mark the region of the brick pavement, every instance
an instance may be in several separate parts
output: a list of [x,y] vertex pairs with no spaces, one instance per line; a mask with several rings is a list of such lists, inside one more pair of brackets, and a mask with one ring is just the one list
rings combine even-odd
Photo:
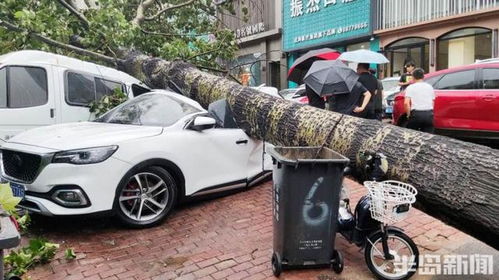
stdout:
[[[136,230],[125,229],[113,223],[111,219],[95,219],[73,218],[69,219],[37,217],[34,221],[33,230],[36,234],[41,234],[50,240],[61,244],[61,249],[50,264],[40,266],[28,273],[32,280],[39,279],[55,280],[62,279],[76,280],[83,279],[255,279],[273,279],[270,263],[272,248],[271,181],[243,192],[209,201],[187,204],[176,211],[161,225],[150,229]],[[399,223],[415,241],[422,253],[441,251],[473,238],[413,208],[410,218]],[[336,247],[345,255],[345,270],[340,276],[327,269],[314,269],[286,271],[281,275],[281,279],[373,279],[364,262],[363,253],[355,246],[348,243],[343,237],[338,237]],[[352,181],[346,180],[353,206],[366,191],[362,186]],[[64,249],[73,247],[77,255],[77,260],[68,261],[63,258]]]

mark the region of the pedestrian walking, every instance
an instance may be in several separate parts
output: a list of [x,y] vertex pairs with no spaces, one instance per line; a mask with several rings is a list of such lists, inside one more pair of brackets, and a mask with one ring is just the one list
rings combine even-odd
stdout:
[[307,85],[305,85],[305,92],[308,99],[308,105],[321,109],[325,109],[325,101],[323,97],[318,95],[316,92],[314,92],[312,88]]
[[[383,108],[382,104],[383,100],[383,85],[381,81],[382,80],[377,79],[378,87],[375,94],[373,98],[374,100],[374,110],[375,118],[380,121],[382,120],[383,112]],[[374,77],[376,73],[376,70],[370,67],[369,71]]]
[[358,63],[357,70],[358,75],[359,73],[359,82],[370,92],[371,96],[367,106],[361,116],[367,119],[376,119],[375,112],[375,104],[374,106],[375,100],[375,95],[378,88],[378,81],[374,75],[369,72],[369,63]]
[[415,67],[415,63],[411,61],[409,61],[405,63],[404,68],[404,74],[402,74],[399,81],[400,91],[404,91],[412,82],[413,78],[412,72],[414,71]]
[[408,122],[407,127],[412,129],[419,130],[424,132],[433,133],[434,129],[433,122],[433,108],[435,96],[433,87],[429,84],[423,81],[424,77],[424,70],[420,68],[416,68],[412,73],[415,82],[407,87],[405,97],[404,104],[408,118]]

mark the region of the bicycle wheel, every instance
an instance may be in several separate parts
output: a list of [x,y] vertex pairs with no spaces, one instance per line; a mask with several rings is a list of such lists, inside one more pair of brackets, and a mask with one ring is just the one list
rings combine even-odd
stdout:
[[382,242],[382,232],[379,232],[366,241],[365,260],[370,271],[379,279],[397,280],[410,278],[416,271],[418,267],[419,252],[417,247],[410,237],[399,231],[389,231],[387,241],[390,254],[394,256],[394,260],[386,260],[383,253]]

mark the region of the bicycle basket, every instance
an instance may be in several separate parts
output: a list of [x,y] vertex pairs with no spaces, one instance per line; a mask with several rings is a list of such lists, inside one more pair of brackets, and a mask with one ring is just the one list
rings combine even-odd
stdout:
[[364,186],[368,189],[371,200],[370,210],[372,218],[382,223],[387,224],[395,223],[406,218],[411,206],[416,200],[417,191],[412,185],[397,181],[385,181],[381,182],[369,181],[364,182]]

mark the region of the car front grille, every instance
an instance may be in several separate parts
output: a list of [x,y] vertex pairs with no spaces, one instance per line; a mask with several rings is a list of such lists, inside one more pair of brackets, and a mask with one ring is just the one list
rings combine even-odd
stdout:
[[7,150],[1,150],[2,154],[3,167],[5,175],[17,180],[24,182],[31,182],[35,180],[38,174],[41,165],[42,157],[38,155],[20,152]]

